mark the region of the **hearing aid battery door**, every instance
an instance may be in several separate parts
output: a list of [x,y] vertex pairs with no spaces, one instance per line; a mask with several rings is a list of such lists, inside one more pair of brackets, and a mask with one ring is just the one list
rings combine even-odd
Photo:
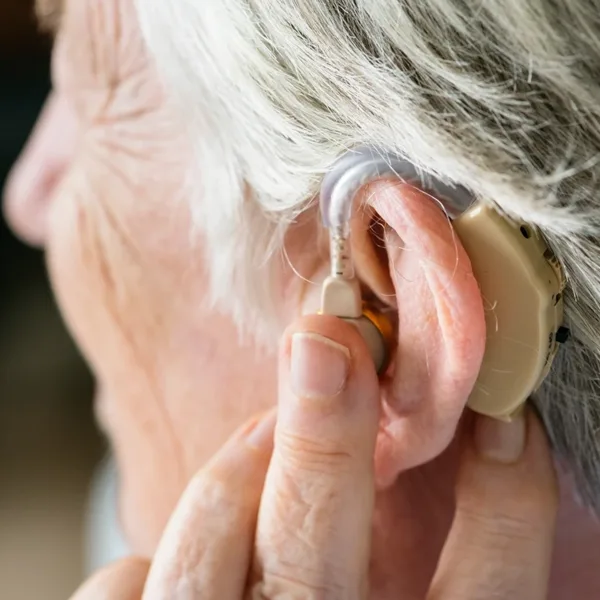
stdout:
[[562,322],[563,314],[562,290],[564,282],[554,257],[539,234],[533,229],[505,218],[492,208],[479,203],[455,220],[454,227],[471,261],[473,272],[479,284],[484,306],[486,329],[486,346],[480,373],[467,405],[478,413],[509,421],[546,377],[557,350],[556,333]]

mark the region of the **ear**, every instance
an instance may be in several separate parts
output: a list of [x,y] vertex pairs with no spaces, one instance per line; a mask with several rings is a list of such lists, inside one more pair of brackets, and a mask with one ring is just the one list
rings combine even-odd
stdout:
[[[396,355],[389,373],[382,382],[383,419],[376,451],[376,470],[379,487],[389,486],[400,472],[428,461],[440,454],[450,444],[468,398],[477,378],[485,349],[485,325],[483,305],[478,285],[472,272],[470,261],[444,212],[431,196],[409,184],[399,182],[379,181],[365,188],[363,199],[367,206],[352,234],[357,244],[354,254],[358,274],[380,299],[397,308],[398,324]],[[382,235],[368,235],[374,214],[381,222]],[[383,238],[388,261],[382,261],[381,252],[377,250],[377,238]],[[390,300],[390,289],[396,295]]]

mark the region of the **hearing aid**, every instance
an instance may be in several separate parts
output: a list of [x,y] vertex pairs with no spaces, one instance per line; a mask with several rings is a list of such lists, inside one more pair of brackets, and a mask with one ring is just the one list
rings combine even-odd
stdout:
[[478,377],[467,404],[473,411],[508,422],[520,411],[527,400],[539,387],[548,374],[559,347],[568,338],[568,330],[562,326],[565,279],[561,265],[537,228],[503,215],[490,204],[477,200],[463,187],[445,184],[418,170],[409,162],[395,155],[361,147],[342,156],[323,180],[320,195],[320,206],[323,225],[329,230],[330,242],[331,272],[322,286],[320,313],[336,316],[354,325],[366,342],[378,373],[383,374],[389,365],[394,343],[394,327],[385,312],[363,301],[360,283],[355,274],[351,251],[351,221],[357,192],[366,184],[378,178],[395,177],[405,182],[414,182],[429,193],[445,210],[471,262],[473,273],[479,285],[484,306],[486,333],[485,352]]

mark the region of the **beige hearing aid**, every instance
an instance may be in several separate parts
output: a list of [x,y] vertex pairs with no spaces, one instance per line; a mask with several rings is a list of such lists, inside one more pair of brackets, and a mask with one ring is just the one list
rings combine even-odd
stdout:
[[417,181],[444,206],[471,261],[474,274],[479,284],[484,305],[486,326],[486,347],[479,375],[468,404],[473,411],[509,422],[548,374],[559,345],[568,338],[568,330],[562,327],[564,276],[560,264],[537,230],[523,223],[518,223],[502,215],[491,207],[474,201],[466,190],[431,180],[416,170],[412,164],[394,155],[363,148],[348,153],[339,160],[323,181],[320,200],[323,223],[330,231],[331,273],[322,286],[321,313],[335,315],[355,325],[367,343],[378,372],[383,373],[388,365],[394,342],[393,326],[383,313],[363,303],[359,281],[355,276],[350,249],[350,222],[356,192],[366,183],[376,178],[393,175],[405,181]]

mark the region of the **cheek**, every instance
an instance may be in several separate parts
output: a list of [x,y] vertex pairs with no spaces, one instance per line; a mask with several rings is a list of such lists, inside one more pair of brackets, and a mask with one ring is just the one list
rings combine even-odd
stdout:
[[[166,268],[157,251],[125,231],[126,224],[117,221],[102,203],[108,197],[121,207],[130,202],[126,196],[114,195],[119,185],[110,185],[111,178],[104,178],[104,185],[92,185],[93,164],[84,171],[72,170],[58,194],[50,216],[50,232],[47,256],[50,275],[59,304],[70,329],[101,383],[101,390],[96,407],[100,422],[108,431],[124,476],[126,504],[124,514],[128,530],[138,520],[146,525],[145,535],[136,535],[136,545],[148,548],[161,528],[183,484],[181,456],[174,437],[168,400],[161,393],[162,370],[167,368],[162,355],[170,316],[162,300],[164,296],[158,283],[164,280],[161,271]],[[149,489],[154,489],[151,502],[138,496]],[[132,518],[128,513],[129,501],[137,506]],[[139,229],[135,234],[144,237]]]
[[[115,236],[100,213],[93,194],[87,194],[75,184],[76,173],[72,173],[59,192],[50,213],[47,257],[50,274],[59,303],[69,326],[90,362],[101,369],[111,368],[97,354],[99,348],[105,349],[102,354],[120,359],[115,353],[115,348],[123,346],[121,342],[128,338],[129,325],[139,318],[139,314],[130,309],[135,292],[130,285],[125,258],[119,248],[113,244]],[[102,377],[108,373],[97,373]],[[125,329],[119,324],[126,324]]]
[[49,216],[49,233],[46,251],[48,267],[55,294],[68,326],[88,359],[92,364],[97,364],[94,355],[94,347],[98,345],[108,347],[112,346],[110,332],[112,325],[108,312],[104,307],[106,298],[110,296],[110,292],[115,280],[114,274],[107,267],[98,245],[98,235],[94,225],[89,205],[73,183],[73,177],[69,176],[58,191]]
[[[136,369],[150,379],[156,379],[164,364],[164,349],[177,320],[191,321],[187,311],[198,305],[198,298],[203,293],[201,264],[194,259],[194,250],[190,242],[188,214],[182,203],[170,204],[167,200],[177,196],[179,189],[165,177],[158,181],[152,165],[140,159],[128,160],[112,145],[88,139],[80,157],[64,179],[49,217],[48,263],[58,299],[70,328],[99,377],[104,381],[120,381],[124,370]],[[94,132],[93,136],[101,137],[101,132]]]
[[[190,243],[190,222],[187,210],[168,201],[182,195],[165,177],[149,186],[133,184],[126,161],[114,159],[106,169],[96,147],[75,164],[63,182],[50,216],[48,263],[57,298],[69,326],[102,385],[97,412],[112,441],[122,477],[123,519],[137,550],[150,551],[187,479],[217,450],[233,429],[249,416],[274,404],[274,366],[271,357],[256,354],[252,347],[239,347],[237,331],[228,319],[210,312],[205,304],[206,280],[199,245]],[[143,176],[138,162],[138,181],[148,181],[153,175]]]

